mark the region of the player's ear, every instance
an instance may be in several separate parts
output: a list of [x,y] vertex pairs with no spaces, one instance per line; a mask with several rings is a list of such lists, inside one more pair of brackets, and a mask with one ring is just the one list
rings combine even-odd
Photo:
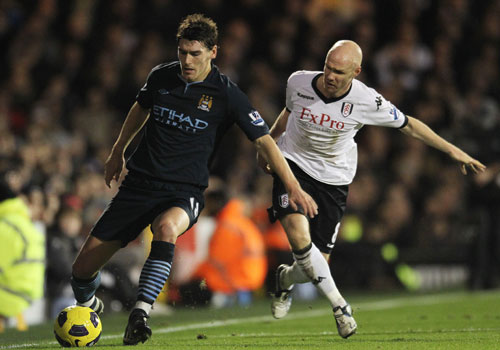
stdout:
[[216,45],[215,44],[211,50],[211,59],[215,59],[217,55],[218,50],[218,46]]
[[361,66],[359,66],[355,68],[354,73],[355,73],[355,77],[359,75],[360,74],[362,70]]

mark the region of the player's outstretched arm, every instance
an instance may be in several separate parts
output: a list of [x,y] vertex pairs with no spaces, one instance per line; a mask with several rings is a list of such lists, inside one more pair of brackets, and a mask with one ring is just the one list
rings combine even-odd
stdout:
[[139,132],[146,122],[149,116],[149,110],[143,109],[136,101],[131,108],[123,125],[119,135],[111,151],[105,164],[104,172],[105,182],[109,188],[112,180],[118,181],[122,172],[125,163],[124,154],[127,147],[138,132]]
[[265,135],[253,141],[260,156],[268,163],[272,171],[278,175],[283,182],[287,190],[290,203],[296,211],[299,205],[304,210],[304,214],[312,218],[316,215],[318,206],[311,196],[304,191],[295,177],[288,164],[276,144],[276,143],[270,135]]
[[405,134],[414,137],[439,150],[448,154],[453,159],[460,163],[462,172],[465,176],[467,172],[468,167],[472,172],[476,173],[484,171],[487,168],[481,162],[473,158],[459,148],[447,141],[438,135],[429,127],[424,123],[412,117],[408,116],[408,124],[400,130]]

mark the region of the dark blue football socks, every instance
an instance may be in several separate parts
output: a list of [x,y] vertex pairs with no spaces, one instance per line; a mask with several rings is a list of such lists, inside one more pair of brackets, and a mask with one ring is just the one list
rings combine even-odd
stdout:
[[151,252],[143,267],[139,281],[138,300],[143,301],[149,304],[153,304],[168,279],[170,272],[175,248],[175,244],[162,241],[153,241],[151,245]]

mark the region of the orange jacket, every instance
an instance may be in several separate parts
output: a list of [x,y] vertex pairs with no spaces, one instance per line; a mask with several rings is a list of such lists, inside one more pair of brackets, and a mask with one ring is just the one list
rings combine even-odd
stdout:
[[254,210],[252,214],[252,219],[262,231],[264,235],[265,244],[268,250],[274,250],[291,251],[287,236],[279,220],[273,223],[270,223],[266,207],[259,207]]
[[210,290],[229,294],[239,290],[254,290],[259,288],[264,284],[267,268],[267,261],[265,251],[265,246],[262,234],[254,223],[243,214],[244,203],[239,200],[234,199],[229,201],[216,218],[217,222],[216,227],[210,242],[208,259],[200,265],[195,275],[205,280]]

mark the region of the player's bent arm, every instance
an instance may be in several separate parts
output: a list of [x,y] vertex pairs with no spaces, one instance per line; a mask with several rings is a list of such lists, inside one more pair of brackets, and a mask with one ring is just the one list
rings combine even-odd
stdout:
[[287,123],[290,113],[285,107],[278,116],[276,120],[272,126],[270,130],[270,134],[273,139],[276,140],[281,136],[284,131],[285,133]]
[[477,160],[473,158],[459,148],[444,139],[434,132],[429,126],[417,119],[407,115],[408,121],[407,125],[400,130],[405,134],[421,140],[428,145],[437,149],[449,155],[453,159],[460,163],[461,163],[461,168],[463,175],[467,174],[467,168],[469,168],[475,173],[482,171],[487,167]]
[[120,151],[123,153],[132,140],[142,128],[148,119],[149,117],[149,110],[142,107],[136,101],[129,111],[125,121],[122,126],[120,133],[113,147],[113,151]]
[[272,137],[269,135],[265,135],[253,141],[259,155],[269,164],[272,171],[277,174],[283,182],[287,190],[290,202],[293,208],[296,210],[298,205],[302,207],[306,216],[313,217],[317,214],[317,205],[310,195],[303,191],[299,183],[295,177],[288,164]]
[[149,110],[142,108],[136,101],[129,111],[125,121],[122,126],[120,133],[113,147],[104,167],[105,172],[104,176],[106,185],[110,187],[111,180],[115,179],[117,182],[121,174],[125,162],[124,155],[126,148],[141,129],[149,118]]

